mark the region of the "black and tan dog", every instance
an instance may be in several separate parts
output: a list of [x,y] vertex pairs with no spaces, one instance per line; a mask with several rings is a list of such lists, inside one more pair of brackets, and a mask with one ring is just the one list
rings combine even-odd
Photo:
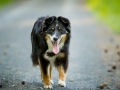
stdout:
[[69,45],[70,41],[71,33],[70,23],[68,19],[60,16],[59,17],[51,16],[52,17],[46,16],[48,17],[44,17],[38,18],[38,19],[35,23],[33,29],[31,33],[32,53],[31,55],[32,61],[34,66],[38,65],[40,66],[41,76],[42,81],[43,79],[44,84],[44,88],[52,88],[53,81],[52,80],[52,72],[54,65],[57,69],[59,74],[58,85],[65,87],[66,85],[65,81],[66,77],[66,75],[68,67],[68,63]]

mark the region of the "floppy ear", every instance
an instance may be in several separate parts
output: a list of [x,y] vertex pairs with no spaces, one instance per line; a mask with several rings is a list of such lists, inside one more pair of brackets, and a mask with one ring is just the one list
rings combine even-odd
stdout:
[[52,16],[45,19],[45,24],[50,25],[56,20],[56,17],[54,16]]
[[44,24],[43,29],[43,31],[46,31],[50,24],[51,25],[56,19],[56,17],[54,16],[50,16],[52,17],[48,17],[46,18],[44,23],[42,24]]
[[62,23],[66,28],[67,32],[71,33],[69,32],[71,32],[70,21],[68,19],[61,16],[59,16],[58,19],[58,21],[62,22]]

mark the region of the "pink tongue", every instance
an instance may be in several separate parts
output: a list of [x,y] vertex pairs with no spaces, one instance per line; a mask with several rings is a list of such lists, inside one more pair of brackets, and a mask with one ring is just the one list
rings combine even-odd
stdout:
[[53,52],[56,54],[60,53],[59,52],[59,47],[56,41],[55,43],[54,41],[53,46]]

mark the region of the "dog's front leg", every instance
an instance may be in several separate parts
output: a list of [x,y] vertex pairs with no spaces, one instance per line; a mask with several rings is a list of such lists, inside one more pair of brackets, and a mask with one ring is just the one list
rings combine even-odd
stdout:
[[52,87],[51,83],[50,70],[50,64],[44,64],[43,66],[42,62],[39,63],[41,72],[41,77],[43,81],[44,85],[44,88],[48,88],[51,89]]
[[53,66],[51,64],[50,67],[50,78],[51,84],[54,84],[52,77]]
[[50,79],[50,75],[46,74],[47,75],[43,74],[43,76],[44,88],[50,88],[51,90],[52,87]]
[[66,80],[66,73],[63,67],[63,65],[59,65],[57,68],[57,69],[59,73],[59,78],[58,85],[64,87],[66,87],[65,78]]

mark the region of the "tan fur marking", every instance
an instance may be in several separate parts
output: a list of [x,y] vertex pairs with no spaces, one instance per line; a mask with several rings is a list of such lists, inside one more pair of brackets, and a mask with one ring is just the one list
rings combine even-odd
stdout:
[[63,42],[64,43],[65,42],[67,38],[66,34],[64,34],[63,39],[62,37],[61,44]]
[[48,34],[46,34],[45,38],[47,41],[49,37],[50,39],[50,35]]
[[38,58],[39,67],[40,67],[41,76],[41,80],[43,80],[43,73],[40,61]]
[[64,53],[60,53],[59,52],[58,57],[61,58],[65,57],[65,54]]
[[59,80],[65,81],[66,77],[66,73],[65,73],[62,65],[60,66],[58,66],[57,69],[59,73]]
[[50,75],[44,75],[43,73],[43,76],[44,86],[51,85],[50,79]]
[[[51,85],[49,72],[47,75],[44,74],[41,66],[40,60],[38,60],[40,68],[41,74],[41,79],[43,80],[44,84],[44,86]],[[49,70],[49,69],[48,68],[48,70]]]

